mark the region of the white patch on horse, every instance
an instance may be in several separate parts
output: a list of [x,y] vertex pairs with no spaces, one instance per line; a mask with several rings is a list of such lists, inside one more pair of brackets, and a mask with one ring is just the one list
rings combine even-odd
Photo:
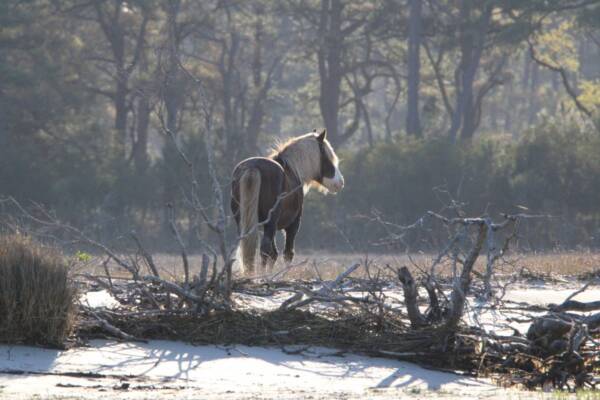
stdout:
[[335,174],[333,178],[329,178],[325,177],[323,180],[323,186],[325,186],[330,192],[335,193],[339,192],[344,186],[344,179],[342,174],[337,166],[335,166]]
[[326,139],[323,143],[326,155],[331,162],[335,168],[335,173],[332,178],[324,177],[322,182],[324,187],[326,188],[328,192],[336,193],[340,191],[344,186],[344,180],[343,176],[340,171],[339,166],[339,160],[329,142]]

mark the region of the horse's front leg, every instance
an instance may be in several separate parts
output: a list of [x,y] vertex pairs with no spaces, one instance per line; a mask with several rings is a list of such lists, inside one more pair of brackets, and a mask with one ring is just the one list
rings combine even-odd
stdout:
[[292,261],[294,256],[294,244],[295,238],[300,226],[300,215],[298,215],[296,219],[285,229],[286,236],[284,254],[284,260],[288,263]]

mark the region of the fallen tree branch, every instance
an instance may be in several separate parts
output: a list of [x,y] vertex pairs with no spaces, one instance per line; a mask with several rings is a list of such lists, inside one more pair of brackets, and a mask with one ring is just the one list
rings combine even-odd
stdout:
[[106,331],[115,337],[128,341],[141,342],[145,343],[148,341],[141,339],[139,339],[125,332],[111,324],[105,319],[99,316],[100,315],[88,307],[85,307],[85,312],[92,316],[98,323],[100,328]]

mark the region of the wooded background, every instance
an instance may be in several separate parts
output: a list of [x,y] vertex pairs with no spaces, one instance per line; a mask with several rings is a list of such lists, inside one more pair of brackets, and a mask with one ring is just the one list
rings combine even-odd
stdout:
[[[305,248],[360,251],[384,232],[381,223],[371,223],[375,215],[397,224],[412,224],[427,210],[438,210],[459,203],[470,214],[526,211],[554,217],[528,226],[520,245],[532,249],[594,248],[600,246],[600,0],[206,0],[4,0],[0,2],[0,194],[43,205],[59,217],[104,240],[117,239],[134,229],[156,248],[168,250],[167,204],[171,204],[192,251],[199,242],[196,234],[210,236],[186,210],[185,199],[190,190],[190,169],[175,150],[178,143],[191,160],[199,186],[206,187],[205,204],[212,204],[206,164],[205,135],[210,140],[225,194],[233,166],[244,157],[267,154],[275,140],[325,127],[340,157],[347,188],[336,197],[309,193],[298,243]],[[419,249],[420,238],[410,238]]]

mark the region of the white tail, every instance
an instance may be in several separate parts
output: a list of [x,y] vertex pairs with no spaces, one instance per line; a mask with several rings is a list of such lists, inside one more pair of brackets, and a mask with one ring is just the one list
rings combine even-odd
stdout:
[[258,208],[261,180],[260,172],[255,169],[247,169],[242,175],[239,182],[240,194],[240,233],[242,237],[240,244],[244,272],[254,273],[254,264],[258,241]]

